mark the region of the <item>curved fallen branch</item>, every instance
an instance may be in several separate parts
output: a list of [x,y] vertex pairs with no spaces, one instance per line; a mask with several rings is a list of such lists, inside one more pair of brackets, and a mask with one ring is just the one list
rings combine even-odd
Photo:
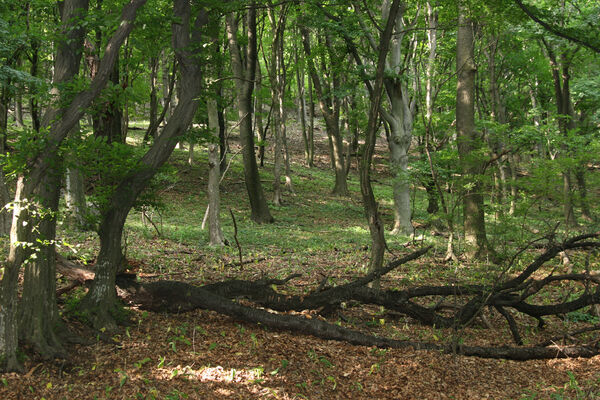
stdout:
[[[562,244],[551,246],[514,277],[504,281],[500,279],[493,285],[466,285],[424,286],[399,290],[376,290],[369,288],[367,284],[405,263],[418,258],[428,251],[429,247],[418,250],[400,259],[388,263],[384,268],[340,286],[325,289],[319,288],[305,296],[289,296],[273,290],[273,285],[283,285],[299,275],[292,275],[282,280],[264,279],[255,281],[233,280],[210,284],[200,287],[177,281],[162,281],[144,284],[137,282],[135,275],[124,275],[117,278],[120,296],[129,302],[151,311],[182,312],[200,308],[213,310],[237,319],[279,329],[285,329],[313,335],[324,339],[341,340],[356,344],[383,347],[425,349],[481,357],[520,360],[563,357],[589,357],[600,353],[596,345],[559,346],[551,342],[532,347],[482,347],[441,345],[376,337],[327,323],[318,319],[308,319],[295,315],[280,314],[237,304],[233,299],[243,297],[262,307],[277,311],[328,310],[348,301],[380,305],[391,311],[404,314],[422,323],[434,326],[462,328],[468,324],[486,307],[494,308],[505,318],[516,345],[522,344],[517,321],[508,309],[534,317],[543,325],[542,317],[550,315],[562,315],[592,304],[600,304],[600,277],[586,272],[582,274],[549,275],[541,279],[532,279],[533,275],[547,262],[566,249],[587,249],[600,247],[600,242],[588,240],[599,237],[596,233],[570,239]],[[573,300],[547,305],[539,305],[525,302],[548,286],[567,281],[584,284],[585,291]],[[435,306],[427,307],[416,302],[421,298],[445,298],[450,296],[462,300],[451,314],[447,308]],[[595,291],[590,290],[590,285],[597,285]]]

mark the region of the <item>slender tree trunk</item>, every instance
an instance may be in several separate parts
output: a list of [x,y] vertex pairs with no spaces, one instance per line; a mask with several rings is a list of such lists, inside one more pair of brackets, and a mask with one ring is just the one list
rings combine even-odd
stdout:
[[308,132],[307,137],[308,135],[309,151],[308,166],[311,168],[315,166],[314,163],[315,146],[314,145],[314,115],[315,107],[313,93],[313,88],[312,79],[309,73],[307,78],[308,82],[309,102],[309,109],[308,118],[309,116]]
[[[6,206],[11,202],[11,199],[3,168],[0,168],[0,207],[2,207],[0,210],[0,235],[8,235],[10,232],[12,216],[10,214],[9,210]],[[0,99],[4,99],[0,103],[0,154],[5,156],[6,152],[5,144],[7,135],[8,105],[5,99],[4,91],[1,91],[0,95]]]
[[150,57],[150,83],[151,87],[150,96],[150,100],[149,123],[153,130],[148,133],[148,136],[156,137],[157,128],[158,128],[157,124],[158,120],[158,96],[157,91],[158,77],[159,57]]
[[[383,4],[384,12],[384,19],[387,15],[387,21],[385,29],[380,38],[378,59],[374,87],[371,98],[365,143],[360,166],[360,183],[364,209],[369,226],[372,243],[369,270],[374,271],[381,269],[386,246],[384,232],[384,227],[379,215],[378,209],[370,181],[370,170],[375,147],[377,124],[382,96],[385,62],[401,0],[396,0],[390,5],[388,0]],[[374,284],[378,286],[378,279]]]
[[264,166],[265,149],[266,139],[266,133],[264,124],[263,119],[263,107],[262,84],[262,70],[260,66],[260,63],[257,59],[256,76],[256,96],[255,123],[259,141],[258,146],[259,150],[258,155],[260,167]]
[[302,136],[304,147],[304,159],[307,166],[310,166],[310,148],[309,139],[307,131],[306,110],[305,81],[304,71],[299,64],[299,52],[297,48],[294,48],[294,54],[296,66],[297,97]]
[[225,117],[225,113],[224,106],[221,104],[223,89],[221,85],[218,90],[217,108],[217,112],[219,127],[219,147],[220,169],[221,173],[225,173],[227,166],[227,155],[228,151],[227,134],[227,126]]
[[[575,129],[575,124],[574,115],[570,93],[570,65],[574,54],[570,54],[567,52],[562,53],[560,59],[560,65],[552,47],[543,38],[542,40],[548,53],[553,78],[555,93],[555,98],[557,106],[559,130],[566,141],[570,130]],[[570,167],[564,167],[562,172],[563,190],[563,212],[566,225],[572,227],[577,226],[577,221],[575,217],[574,208],[573,191],[571,179],[572,172]],[[563,157],[569,157],[569,151],[565,142],[560,148],[562,148]]]
[[23,103],[22,94],[18,93],[15,97],[15,123],[17,127],[24,127],[23,114]]
[[[326,93],[315,67],[310,44],[309,31],[305,28],[301,28],[301,32],[303,40],[303,45],[307,58],[310,73],[315,90],[319,101],[319,105],[325,120],[326,129],[330,145],[330,149],[332,165],[335,173],[335,184],[332,193],[341,196],[347,196],[349,193],[347,185],[347,179],[344,158],[343,142],[339,126],[339,100],[335,95],[333,99],[327,99],[333,93]],[[334,87],[333,92],[337,89],[339,82],[335,83],[337,79],[334,75]]]
[[251,207],[251,219],[257,223],[272,223],[274,220],[270,213],[262,187],[254,150],[254,136],[252,130],[252,95],[256,73],[257,49],[256,26],[256,9],[253,1],[249,6],[247,13],[247,34],[248,40],[245,67],[242,60],[242,56],[237,38],[238,24],[234,14],[227,15],[227,33],[236,85],[240,135],[241,140],[246,189],[248,193]]
[[[32,122],[32,127],[35,132],[39,132],[40,128],[40,114],[37,97],[32,93],[29,98],[29,102],[30,114]],[[36,77],[38,76],[39,64],[39,49],[40,45],[38,40],[32,39],[30,44],[31,48],[30,73],[31,76]]]
[[[219,187],[221,175],[220,169],[218,144],[215,142],[210,142],[208,146],[208,164],[209,168],[207,189],[208,203],[209,244],[212,246],[225,246],[225,239],[221,228],[220,219],[220,196]],[[217,104],[215,100],[208,100],[207,104],[208,124],[210,130],[217,136],[219,127],[217,111]]]
[[291,186],[291,180],[289,176],[289,157],[286,156],[286,113],[284,104],[285,96],[285,87],[286,85],[283,46],[283,36],[286,20],[287,6],[283,6],[281,11],[278,17],[276,17],[274,8],[270,8],[268,14],[272,26],[275,27],[274,38],[272,45],[272,57],[270,76],[271,86],[271,90],[274,101],[273,124],[273,129],[275,141],[274,152],[274,164],[273,203],[278,206],[282,204],[282,193],[281,178],[283,165],[285,162],[286,172],[286,184],[289,180]]
[[483,172],[481,161],[473,159],[473,154],[476,154],[481,139],[475,130],[474,111],[474,87],[476,68],[473,56],[474,50],[474,40],[472,22],[467,16],[468,11],[463,0],[459,4],[459,14],[457,40],[457,71],[458,77],[456,111],[456,122],[458,149],[462,173],[467,188],[463,196],[463,203],[465,238],[466,243],[474,248],[470,255],[482,259],[493,254],[486,237],[482,190],[482,186],[479,175]]

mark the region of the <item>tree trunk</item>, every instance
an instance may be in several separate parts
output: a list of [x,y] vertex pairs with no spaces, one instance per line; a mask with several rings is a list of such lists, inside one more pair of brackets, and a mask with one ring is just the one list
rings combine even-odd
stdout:
[[18,93],[15,97],[15,123],[17,127],[24,127],[23,116],[23,103],[22,94]]
[[[10,232],[12,216],[10,214],[9,210],[6,206],[11,202],[11,199],[3,168],[0,168],[0,207],[2,207],[0,210],[0,235],[8,235]],[[0,103],[0,155],[6,155],[6,150],[5,146],[7,134],[7,129],[8,109],[3,90],[0,98],[3,99]]]
[[[31,76],[36,77],[38,76],[39,64],[39,49],[40,45],[38,39],[31,39],[30,47],[31,47],[30,74]],[[35,95],[30,95],[29,102],[30,114],[32,122],[32,127],[35,132],[39,132],[40,128],[40,113],[37,99]]]
[[260,63],[257,59],[256,74],[256,94],[255,99],[256,103],[255,116],[255,121],[256,129],[258,137],[258,154],[260,168],[264,166],[264,162],[266,141],[266,133],[265,126],[263,120],[263,112],[262,79],[262,70],[260,66]]
[[46,359],[60,356],[64,357],[66,353],[57,334],[66,329],[62,324],[56,302],[56,277],[55,273],[56,253],[54,242],[56,234],[56,216],[60,193],[61,182],[60,168],[54,168],[47,172],[46,179],[36,188],[35,195],[39,202],[37,213],[29,218],[29,223],[38,228],[32,237],[39,241],[39,247],[35,251],[36,257],[25,263],[23,290],[19,310],[19,338],[32,345],[35,351]]
[[[360,183],[364,209],[369,226],[372,244],[369,268],[372,272],[380,270],[383,264],[383,258],[386,246],[383,223],[380,218],[377,205],[370,181],[370,171],[375,148],[377,125],[381,102],[386,59],[401,1],[395,0],[390,6],[389,1],[384,1],[384,16],[387,20],[385,30],[381,34],[374,88],[371,97],[365,143],[360,166]],[[377,280],[374,285],[379,285]]]
[[174,0],[174,16],[179,23],[172,23],[172,39],[180,67],[181,92],[178,104],[164,129],[141,159],[134,170],[130,171],[120,183],[113,193],[107,209],[103,214],[99,230],[100,250],[96,263],[96,276],[87,295],[82,299],[80,307],[88,316],[94,327],[98,329],[105,328],[111,330],[115,328],[121,314],[115,291],[115,276],[122,262],[121,242],[124,223],[131,208],[140,194],[148,184],[160,166],[165,163],[174,149],[178,138],[187,130],[195,114],[201,89],[200,58],[198,54],[200,50],[200,30],[206,23],[206,12],[199,10],[191,30],[191,6],[187,0]]
[[475,130],[474,111],[474,86],[476,67],[473,56],[474,48],[474,42],[472,22],[467,15],[468,9],[462,0],[459,4],[459,14],[457,38],[457,72],[458,76],[457,91],[456,114],[457,141],[459,156],[463,178],[467,187],[463,196],[463,203],[465,240],[473,249],[469,251],[470,255],[480,259],[484,259],[493,252],[488,243],[486,235],[482,190],[482,185],[479,175],[483,172],[481,160],[473,159],[479,146],[480,137]]
[[294,54],[296,66],[297,97],[298,105],[298,110],[300,119],[302,136],[304,147],[304,158],[306,165],[310,167],[310,163],[311,163],[309,138],[307,130],[306,112],[305,79],[304,72],[299,63],[299,52],[296,46],[294,50]]
[[308,82],[309,102],[309,111],[308,115],[309,119],[308,130],[309,153],[308,166],[311,168],[315,167],[314,162],[315,147],[314,144],[314,118],[315,110],[312,79],[309,73],[307,78]]
[[[309,33],[307,29],[305,27],[300,28],[303,40],[303,46],[306,54],[309,70],[318,99],[320,108],[325,120],[326,129],[330,145],[330,149],[332,165],[335,173],[335,184],[331,194],[342,196],[349,196],[344,158],[343,142],[340,131],[339,124],[339,99],[329,91],[326,92],[319,76],[317,73],[312,55]],[[339,83],[336,74],[339,73],[334,71],[333,86],[333,91],[337,90]],[[331,40],[326,38],[328,42]],[[331,100],[330,96],[334,97]]]
[[257,223],[272,223],[274,220],[270,213],[262,187],[254,150],[254,135],[252,131],[252,95],[256,73],[257,51],[256,24],[256,10],[255,5],[252,1],[247,12],[247,34],[248,40],[246,58],[244,67],[237,38],[238,24],[235,15],[231,14],[227,15],[227,33],[236,86],[240,136],[242,147],[245,181],[251,208],[251,219]]
[[148,133],[148,137],[155,137],[158,130],[158,106],[157,83],[158,77],[159,57],[150,57],[150,83],[151,87],[150,98],[149,122],[151,129]]
[[[93,121],[94,136],[99,137],[106,138],[107,143],[124,143],[124,139],[122,135],[122,116],[123,114],[121,106],[115,98],[114,98],[109,101],[101,104],[96,104],[99,108],[98,112]],[[110,82],[115,87],[120,87],[119,68],[118,59],[115,63],[110,75]]]
[[[3,337],[0,341],[0,356],[8,370],[20,369],[16,354],[18,343],[17,336],[17,293],[19,270],[24,261],[29,258],[30,251],[19,244],[25,242],[37,242],[32,236],[32,224],[26,224],[29,220],[28,207],[32,206],[27,202],[41,184],[47,182],[48,173],[56,163],[57,152],[60,145],[82,116],[84,111],[99,94],[106,84],[121,45],[132,29],[137,10],[144,4],[146,0],[132,0],[123,7],[120,23],[107,45],[96,76],[92,81],[88,89],[75,94],[59,113],[57,109],[49,107],[40,125],[48,127],[47,144],[43,149],[29,155],[28,165],[31,166],[26,177],[22,175],[18,177],[15,198],[11,231],[11,245],[2,282],[2,307],[0,311],[0,319]],[[81,54],[78,50],[82,48],[84,31],[81,27],[73,28],[71,24],[81,19],[71,17],[87,10],[88,0],[68,0],[59,4],[63,20],[63,30],[65,38],[58,43],[53,80],[57,83],[66,81],[77,73]]]
[[[396,33],[391,40],[391,47],[387,62],[387,68],[394,74],[384,77],[384,83],[390,107],[388,111],[382,113],[390,128],[390,136],[388,140],[390,149],[390,165],[393,177],[394,225],[391,233],[410,235],[415,232],[411,222],[410,179],[408,168],[408,152],[411,144],[413,124],[416,108],[416,94],[410,95],[407,82],[414,86],[416,85],[416,71],[406,76],[401,76],[406,68],[414,69],[413,65],[414,54],[409,50],[407,55],[403,55],[403,40],[405,30],[402,11],[394,22]],[[383,13],[387,15],[388,9],[384,8]],[[389,2],[385,4],[389,7]]]
[[[219,186],[221,176],[219,158],[219,148],[216,140],[208,143],[208,167],[209,165],[207,192],[208,202],[209,245],[214,246],[225,246],[225,239],[221,228],[220,219],[220,197]],[[215,138],[218,134],[219,125],[218,120],[216,100],[210,99],[207,103],[208,125]]]
[[[286,115],[284,103],[285,99],[285,72],[283,46],[283,41],[287,12],[287,7],[283,6],[279,15],[276,19],[275,10],[270,7],[268,13],[271,25],[275,28],[274,37],[271,49],[272,53],[271,69],[270,71],[271,91],[273,98],[273,129],[275,142],[274,151],[274,162],[273,203],[278,206],[282,204],[282,192],[281,179],[283,164],[286,161],[286,172],[289,171],[285,153]],[[290,177],[286,175],[286,180]]]
[[[568,138],[569,131],[576,129],[573,108],[570,93],[570,68],[574,52],[564,51],[560,57],[560,63],[556,56],[552,47],[543,38],[542,41],[548,53],[552,73],[555,92],[555,99],[557,107],[559,132],[563,135],[565,141],[561,147],[564,158],[569,158],[569,151],[566,142]],[[562,172],[563,188],[563,212],[566,225],[570,227],[577,227],[577,221],[575,217],[574,208],[573,191],[571,179],[572,172],[570,167],[564,167]]]

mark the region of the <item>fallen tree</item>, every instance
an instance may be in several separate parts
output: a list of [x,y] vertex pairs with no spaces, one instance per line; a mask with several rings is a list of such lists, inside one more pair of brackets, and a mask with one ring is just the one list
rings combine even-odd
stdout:
[[[597,234],[588,234],[572,238],[560,244],[552,243],[523,270],[510,278],[505,278],[513,263],[507,267],[493,285],[467,285],[423,286],[398,290],[377,290],[367,287],[369,283],[400,266],[425,254],[430,248],[423,248],[389,263],[383,268],[343,285],[327,288],[320,288],[304,296],[289,296],[275,291],[272,286],[285,284],[299,275],[293,275],[283,280],[265,279],[253,281],[233,280],[198,286],[183,282],[166,280],[146,283],[139,282],[135,274],[124,274],[117,277],[118,294],[122,299],[143,309],[160,312],[184,312],[199,308],[212,310],[239,320],[316,336],[325,339],[345,341],[353,344],[382,347],[432,350],[478,357],[520,360],[572,357],[589,357],[600,354],[597,342],[562,346],[551,340],[536,346],[523,347],[517,321],[508,310],[534,317],[542,328],[546,316],[566,314],[590,305],[600,304],[600,275],[589,272],[555,275],[551,272],[542,278],[535,278],[534,274],[539,275],[541,267],[562,252],[570,250],[588,250],[600,247]],[[317,310],[321,313],[329,312],[348,301],[380,305],[389,310],[407,315],[422,323],[438,327],[453,327],[459,329],[467,325],[487,307],[497,310],[506,320],[517,346],[482,347],[461,345],[457,341],[444,345],[391,339],[370,335],[329,323],[321,319],[280,313],[290,311]],[[568,301],[559,301],[554,304],[536,304],[530,300],[535,295],[552,286],[569,281],[581,283],[583,289]],[[90,270],[78,271],[78,266],[59,258],[58,271],[82,282],[90,278]],[[442,299],[428,308],[417,301],[427,297],[459,299],[461,304],[451,314],[442,306]],[[236,302],[237,298],[245,298],[263,309],[242,305]],[[590,332],[591,327],[563,337],[572,337],[577,333]]]

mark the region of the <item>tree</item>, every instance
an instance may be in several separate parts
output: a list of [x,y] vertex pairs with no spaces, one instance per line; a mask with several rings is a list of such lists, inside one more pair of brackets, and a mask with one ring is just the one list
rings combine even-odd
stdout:
[[477,69],[473,55],[474,49],[474,39],[472,22],[468,16],[468,11],[465,1],[460,1],[459,6],[459,16],[458,20],[456,68],[458,77],[456,104],[456,123],[458,151],[464,183],[463,205],[465,237],[466,242],[474,248],[472,255],[478,258],[484,258],[494,253],[487,240],[485,225],[485,215],[482,192],[483,188],[479,177],[483,172],[483,164],[480,158],[481,138],[475,129],[475,99],[474,92],[475,74]]
[[201,91],[200,58],[197,53],[201,50],[201,29],[207,23],[208,13],[202,8],[193,14],[188,0],[173,0],[173,10],[175,21],[172,25],[172,42],[180,68],[180,82],[181,90],[178,102],[169,121],[153,144],[139,161],[137,166],[128,172],[112,193],[107,205],[101,212],[102,216],[98,232],[100,240],[100,249],[96,263],[96,275],[88,293],[82,300],[80,305],[96,329],[115,330],[120,310],[114,286],[117,272],[121,266],[123,257],[121,245],[124,224],[130,210],[157,171],[167,160],[174,149],[178,140],[190,125],[198,106],[198,97]]
[[[417,73],[414,60],[417,47],[414,36],[407,47],[403,42],[405,34],[416,24],[416,20],[405,25],[403,11],[397,17],[395,24],[396,34],[392,37],[391,50],[387,60],[387,73],[384,80],[385,88],[390,109],[382,108],[382,115],[390,126],[389,142],[390,152],[390,167],[394,176],[393,185],[394,215],[394,225],[391,233],[414,234],[411,220],[410,183],[408,167],[408,155],[412,140],[412,133],[416,109],[416,95]],[[388,3],[384,3],[384,13],[389,12],[386,8]],[[406,69],[409,73],[403,73]]]
[[[339,65],[331,65],[329,75],[331,75],[331,83],[327,82],[321,78],[317,72],[313,51],[310,39],[310,32],[306,26],[301,25],[300,30],[309,71],[312,82],[326,126],[326,130],[329,140],[332,165],[335,172],[335,182],[332,193],[336,195],[345,196],[349,194],[348,189],[343,147],[343,142],[339,124],[340,107],[341,101],[338,91],[340,88],[340,74]],[[330,61],[337,60],[338,64],[342,58],[334,55],[333,38],[329,35],[325,35],[325,41]]]
[[257,57],[256,8],[253,1],[246,12],[247,37],[246,54],[242,54],[238,39],[238,21],[235,13],[231,12],[226,16],[227,35],[231,58],[231,63],[235,80],[240,134],[244,167],[245,182],[251,206],[251,219],[257,223],[272,223],[274,220],[270,213],[260,180],[254,149],[254,135],[252,129],[252,119],[253,113],[252,96],[256,74]]
[[384,228],[380,218],[370,180],[370,170],[375,146],[378,116],[379,116],[384,77],[384,70],[388,51],[394,28],[397,22],[401,0],[394,0],[391,5],[388,1],[384,2],[384,18],[386,22],[386,26],[380,37],[377,67],[375,75],[375,82],[373,86],[364,148],[360,164],[360,175],[361,191],[365,212],[369,226],[372,244],[370,263],[370,271],[377,271],[382,267],[385,248]]
[[[56,169],[59,161],[57,154],[59,146],[82,116],[85,109],[100,92],[107,82],[121,45],[132,29],[137,9],[144,4],[146,0],[132,0],[123,8],[119,26],[109,40],[97,74],[89,88],[74,95],[56,91],[56,96],[66,96],[45,112],[41,125],[49,133],[43,138],[45,145],[28,156],[25,171],[18,176],[11,231],[11,245],[2,282],[2,308],[0,312],[0,326],[3,330],[0,334],[0,358],[4,360],[6,370],[20,369],[16,354],[18,344],[17,299],[17,287],[19,268],[31,257],[32,249],[23,244],[40,242],[44,245],[39,254],[45,259],[37,261],[35,268],[43,269],[44,274],[30,273],[25,275],[37,281],[31,283],[31,287],[44,288],[43,294],[52,292],[55,284],[53,267],[54,251],[50,260],[46,257],[54,245],[52,213],[58,188],[52,188],[56,183]],[[62,4],[63,30],[66,34],[64,40],[60,42],[55,62],[54,79],[56,83],[68,82],[77,72],[81,53],[83,34],[82,27],[77,25],[73,26],[77,19],[73,17],[87,10],[87,0],[69,0]],[[21,320],[25,320],[27,315],[36,316],[39,320],[37,329],[54,329],[53,318],[58,314],[51,311],[56,306],[53,302],[53,297],[47,299],[31,289],[27,309],[21,311]],[[43,210],[51,213],[45,215],[51,220],[42,227],[43,232],[36,230],[34,215]],[[38,344],[42,350],[47,346],[45,332],[33,331],[29,339],[44,341]],[[35,194],[40,197],[40,207],[30,201]],[[56,351],[51,342],[48,351]]]

